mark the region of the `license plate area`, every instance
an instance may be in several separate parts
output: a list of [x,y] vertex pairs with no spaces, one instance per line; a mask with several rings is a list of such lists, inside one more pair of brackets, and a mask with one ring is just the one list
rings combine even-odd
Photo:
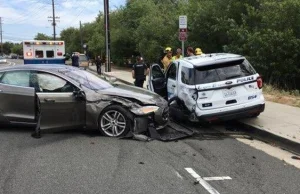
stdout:
[[229,89],[221,91],[223,92],[223,96],[224,98],[235,97],[237,94],[236,90],[232,89]]

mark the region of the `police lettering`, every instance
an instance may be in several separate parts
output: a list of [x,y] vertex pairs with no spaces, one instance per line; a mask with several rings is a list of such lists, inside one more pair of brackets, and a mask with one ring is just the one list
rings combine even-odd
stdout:
[[254,80],[254,77],[252,76],[250,77],[246,77],[237,79],[237,83],[241,83]]

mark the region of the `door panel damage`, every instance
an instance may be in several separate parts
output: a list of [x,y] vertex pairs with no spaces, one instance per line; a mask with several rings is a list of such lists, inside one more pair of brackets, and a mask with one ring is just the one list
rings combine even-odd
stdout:
[[[164,126],[158,126],[157,124],[162,122],[162,119],[168,120],[169,114],[168,115],[169,109],[167,105],[164,109],[158,109],[158,114],[156,114],[153,112],[148,114],[142,115],[137,115],[132,112],[134,110],[142,107],[142,103],[138,101],[133,102],[132,99],[128,99],[117,96],[110,95],[88,94],[86,98],[86,127],[89,128],[96,129],[99,127],[98,118],[102,110],[111,105],[119,105],[127,109],[129,114],[125,115],[130,119],[131,123],[129,132],[123,137],[120,139],[128,138],[136,140],[145,141],[156,140],[167,141],[171,141],[191,136],[195,133],[193,131],[183,130],[179,130],[166,122]],[[37,123],[35,130],[31,137],[37,138],[41,138],[41,125],[40,127],[42,117],[39,98],[37,96],[37,119],[36,117]],[[166,111],[166,117],[164,118],[159,117],[158,115],[163,114],[163,111]]]

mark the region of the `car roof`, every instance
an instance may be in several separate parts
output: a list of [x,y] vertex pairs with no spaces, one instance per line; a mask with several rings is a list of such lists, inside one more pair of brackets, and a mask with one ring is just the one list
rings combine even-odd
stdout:
[[183,60],[190,63],[194,66],[196,67],[207,66],[211,65],[224,63],[232,61],[243,60],[246,58],[241,55],[228,53],[212,53],[208,54],[203,54],[199,56],[196,56],[186,57],[180,60]]
[[35,64],[29,65],[31,64],[25,65],[21,64],[23,65],[18,65],[10,66],[0,67],[0,71],[15,70],[43,70],[56,72],[61,71],[68,71],[74,70],[79,68],[77,68],[72,66],[57,64]]

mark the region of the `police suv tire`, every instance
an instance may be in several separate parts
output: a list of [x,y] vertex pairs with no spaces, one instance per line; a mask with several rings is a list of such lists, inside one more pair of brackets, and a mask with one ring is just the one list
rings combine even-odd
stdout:
[[[130,129],[130,120],[128,116],[126,115],[129,115],[129,112],[121,106],[119,105],[110,105],[103,110],[99,116],[98,123],[98,128],[101,134],[105,136],[112,137],[121,137],[126,135]],[[115,128],[113,127],[117,127],[117,132]]]

